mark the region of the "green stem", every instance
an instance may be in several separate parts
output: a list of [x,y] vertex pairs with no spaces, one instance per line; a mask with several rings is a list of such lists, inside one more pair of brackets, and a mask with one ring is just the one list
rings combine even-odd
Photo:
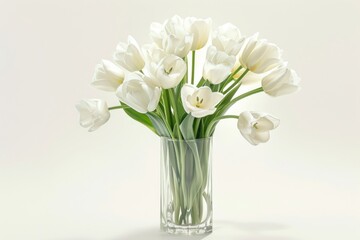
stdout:
[[180,140],[182,139],[181,134],[180,127],[180,123],[178,113],[177,104],[175,100],[175,94],[174,89],[168,89],[168,94],[169,92],[168,96],[169,94],[171,104],[173,108],[174,116],[177,127],[178,135],[180,136],[178,136]]
[[186,64],[186,72],[183,80],[185,84],[186,83],[188,82],[188,58],[186,57],[185,56],[184,60]]
[[254,89],[239,96],[230,101],[226,106],[229,107],[236,103],[238,101],[244,98],[249,96],[263,91],[263,88],[261,87]]
[[169,104],[169,97],[167,93],[167,91],[163,90],[162,93],[162,99],[164,107],[164,113],[165,117],[164,121],[167,122],[170,127],[170,129],[173,125],[172,120],[171,108]]
[[237,119],[240,117],[236,115],[222,115],[224,116],[220,116],[213,119],[210,123],[206,131],[205,136],[208,137],[210,136],[210,134],[212,131],[213,126],[219,121],[223,119],[231,119],[229,118]]
[[233,79],[233,76],[237,74],[237,73],[244,67],[240,66],[238,68],[227,77],[221,85],[220,91],[224,91],[223,90],[228,83]]
[[229,74],[231,75],[227,78],[230,79],[240,71],[240,70],[244,67],[240,66],[231,74]]
[[174,137],[171,127],[170,127],[163,110],[162,110],[160,106],[158,106],[156,110],[159,114],[161,118],[162,118],[171,138],[174,139]]
[[194,133],[195,139],[198,135],[198,131],[201,119],[200,118],[196,118],[194,121]]
[[185,160],[186,151],[184,143],[181,140],[183,139],[182,136],[180,129],[180,120],[178,114],[177,102],[176,102],[174,97],[175,95],[174,89],[168,89],[169,93],[170,101],[173,108],[174,116],[176,124],[175,125],[178,134],[178,138],[180,141],[174,143],[174,145],[179,145],[175,147],[177,158],[178,167],[179,165],[180,169],[180,183],[183,195],[182,196],[181,200],[182,206],[181,208],[182,214],[179,221],[181,222],[183,221],[187,224],[187,209],[189,209],[190,202],[189,195],[186,182],[186,177],[185,173],[186,169],[186,158]]
[[224,94],[228,93],[229,91],[239,83],[240,83],[243,78],[249,71],[249,69],[246,69],[244,73],[237,79],[235,80],[233,84],[224,91]]
[[197,87],[199,87],[203,86],[203,84],[207,81],[203,78],[201,78],[197,85]]
[[127,106],[123,106],[119,105],[121,106],[116,106],[110,107],[108,108],[109,112],[110,110],[121,109],[126,109],[130,108]]
[[194,80],[195,66],[195,58],[196,52],[194,51],[192,51],[192,69],[191,78],[191,82],[192,86],[194,84]]

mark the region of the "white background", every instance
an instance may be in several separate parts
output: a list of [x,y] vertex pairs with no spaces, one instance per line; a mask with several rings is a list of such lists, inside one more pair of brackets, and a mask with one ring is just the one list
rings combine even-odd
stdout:
[[228,0],[214,1],[96,1],[0,1],[0,239],[9,240],[25,239],[29,240],[52,239],[80,240],[95,239],[173,239],[159,233],[159,141],[155,135],[127,117],[120,111],[112,113],[110,121],[96,132],[89,133],[78,125],[78,115],[73,105],[83,98],[104,98],[111,105],[117,103],[114,95],[98,91],[89,85],[95,65],[103,58],[110,59],[118,41],[125,41],[128,34],[132,35],[142,44],[149,41],[148,31],[151,21],[161,22],[175,14],[183,16],[211,17],[215,26],[228,22],[236,24],[245,36],[260,31],[260,36],[274,42],[284,50],[284,57],[302,78],[302,90],[298,93],[280,98],[272,98],[263,94],[252,97],[237,105],[233,112],[237,114],[244,110],[265,111],[281,119],[281,126],[273,132],[269,143],[254,148],[245,141],[236,128],[236,120],[226,120],[219,124],[215,135],[213,160],[214,202],[214,233],[196,239],[279,240],[360,240],[360,152],[359,41],[360,5],[358,1],[232,1]]

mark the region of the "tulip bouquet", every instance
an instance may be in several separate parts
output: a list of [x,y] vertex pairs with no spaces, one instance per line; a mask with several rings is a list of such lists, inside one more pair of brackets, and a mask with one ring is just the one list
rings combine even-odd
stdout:
[[[298,88],[299,78],[295,72],[287,67],[281,56],[281,50],[275,45],[263,39],[258,39],[258,34],[247,37],[242,36],[238,28],[232,24],[227,23],[212,30],[212,19],[183,18],[175,16],[162,23],[151,23],[150,30],[152,43],[141,46],[129,35],[127,43],[119,43],[113,56],[113,61],[103,60],[96,68],[92,84],[99,89],[116,93],[119,101],[119,106],[108,107],[105,101],[97,99],[83,100],[76,106],[80,114],[80,125],[94,131],[106,122],[110,116],[109,110],[121,109],[129,116],[147,127],[162,138],[162,210],[162,226],[169,232],[189,231],[190,227],[195,227],[197,233],[211,231],[211,219],[212,213],[210,157],[211,140],[217,124],[220,120],[230,118],[237,119],[239,131],[248,142],[254,145],[269,141],[269,131],[279,126],[279,120],[267,114],[250,111],[245,111],[238,115],[226,115],[227,110],[240,100],[254,94],[262,92],[274,97],[295,92]],[[257,76],[259,86],[241,94],[237,94],[247,75]],[[196,62],[196,52],[207,47],[205,63]],[[202,79],[195,79],[195,66],[202,64]]]

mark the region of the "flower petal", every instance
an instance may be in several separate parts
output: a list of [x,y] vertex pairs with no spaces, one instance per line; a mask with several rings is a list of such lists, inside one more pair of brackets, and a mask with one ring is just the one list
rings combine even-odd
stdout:
[[181,97],[184,109],[188,114],[190,112],[190,108],[188,106],[188,99],[187,101],[188,96],[190,96],[198,89],[194,86],[189,84],[184,84],[181,90]]
[[261,117],[261,118],[257,120],[257,124],[256,127],[258,131],[267,131],[275,129],[275,128],[279,126],[280,120],[269,115],[265,115],[267,116]]

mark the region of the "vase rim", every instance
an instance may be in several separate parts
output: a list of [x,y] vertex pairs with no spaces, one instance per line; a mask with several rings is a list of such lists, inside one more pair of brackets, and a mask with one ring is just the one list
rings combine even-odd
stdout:
[[199,141],[212,140],[213,136],[201,138],[189,139],[188,140],[184,139],[174,139],[170,137],[161,136],[160,138],[161,140],[170,141],[181,141],[188,142],[195,141]]

